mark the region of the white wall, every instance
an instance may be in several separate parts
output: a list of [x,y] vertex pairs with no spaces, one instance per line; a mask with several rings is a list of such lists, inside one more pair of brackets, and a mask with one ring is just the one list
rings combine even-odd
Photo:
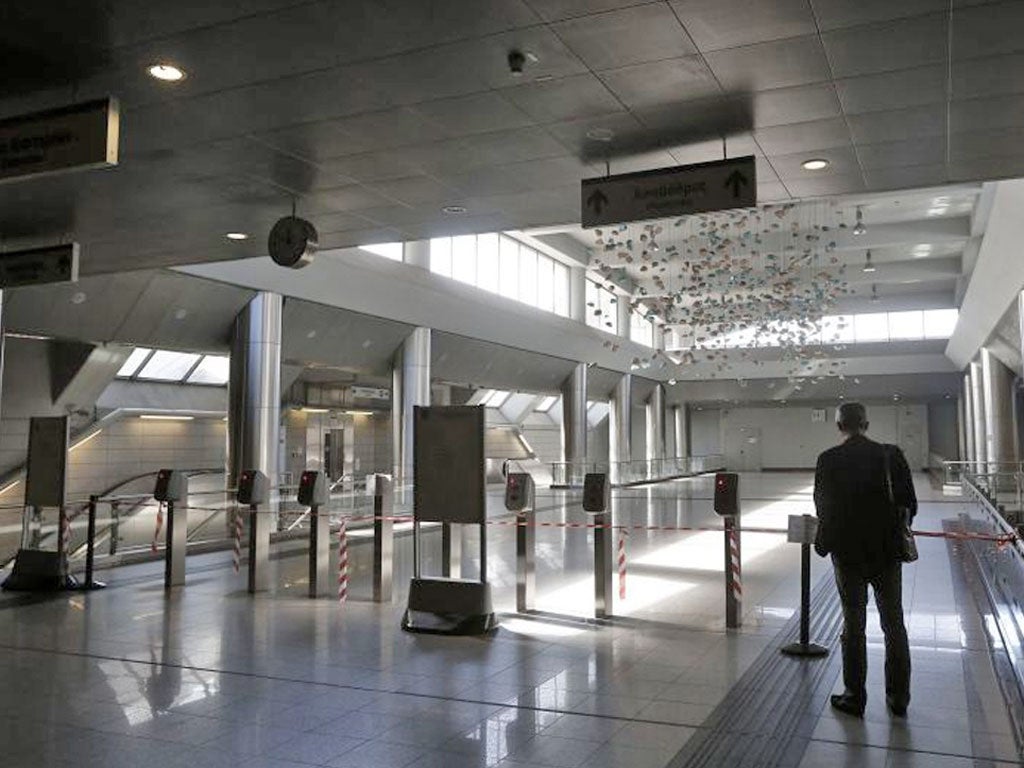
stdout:
[[947,460],[958,460],[959,456],[959,441],[957,425],[957,400],[950,400],[928,404],[928,428],[930,448],[930,452],[942,457]]
[[690,438],[691,442],[690,455],[695,456],[702,456],[721,453],[721,446],[720,411],[716,409],[707,409],[697,410],[693,408],[690,413]]

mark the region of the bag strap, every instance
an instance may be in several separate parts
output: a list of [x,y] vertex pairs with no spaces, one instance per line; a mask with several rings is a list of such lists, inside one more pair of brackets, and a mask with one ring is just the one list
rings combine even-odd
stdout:
[[890,455],[890,450],[889,446],[883,444],[883,453],[885,469],[886,491],[887,489],[888,498],[893,507],[896,507],[896,503],[892,479]]

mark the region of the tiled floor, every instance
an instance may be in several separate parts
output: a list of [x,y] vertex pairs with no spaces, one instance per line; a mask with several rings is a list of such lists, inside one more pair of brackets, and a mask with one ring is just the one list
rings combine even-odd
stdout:
[[[304,598],[303,558],[275,561],[275,591],[252,598],[223,553],[191,558],[189,585],[166,597],[154,564],[104,574],[112,586],[100,593],[67,595],[30,604],[9,594],[0,599],[0,753],[4,766],[247,766],[550,766],[622,766],[659,768],[668,765],[793,613],[798,593],[798,549],[777,535],[747,533],[744,537],[745,629],[724,632],[721,533],[696,532],[631,533],[627,598],[614,608],[624,618],[607,625],[575,620],[590,613],[589,544],[582,530],[543,529],[538,532],[539,607],[567,618],[504,616],[502,629],[487,639],[409,635],[398,629],[403,593],[388,607],[354,599],[346,605]],[[871,700],[864,722],[821,711],[799,766],[921,766],[955,768],[984,764],[973,758],[997,759],[1016,766],[1020,758],[991,667],[983,629],[971,605],[957,597],[946,543],[925,539],[920,562],[906,569],[905,593],[914,657],[914,699],[906,721],[891,721],[881,699],[881,650],[876,618],[871,620]],[[635,524],[714,525],[706,480],[624,493],[617,503],[617,519]],[[808,475],[744,476],[745,525],[782,527],[787,514],[809,511]],[[497,608],[510,611],[513,591],[511,530],[497,526],[489,531],[488,552]],[[922,485],[922,527],[937,529],[960,508]],[[575,497],[543,495],[540,506],[565,505],[542,513],[541,520],[576,520]],[[368,594],[365,547],[353,546],[354,596]],[[397,585],[408,579],[408,540],[399,540]],[[815,559],[815,578],[826,574],[828,565]]]

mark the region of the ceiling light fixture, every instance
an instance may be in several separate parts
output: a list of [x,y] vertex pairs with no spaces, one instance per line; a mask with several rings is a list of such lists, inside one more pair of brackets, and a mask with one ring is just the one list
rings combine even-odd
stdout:
[[177,82],[183,80],[186,76],[184,70],[171,64],[165,63],[159,63],[149,66],[147,71],[149,75],[156,79],[167,82]]
[[195,417],[191,415],[154,414],[143,414],[138,417],[143,420],[172,421],[192,421]]
[[877,284],[872,284],[870,302],[876,303],[880,301],[880,298],[877,292]]
[[453,215],[465,214],[467,211],[466,207],[459,205],[447,205],[442,207],[441,211],[446,214]]
[[614,133],[611,129],[598,127],[586,131],[586,137],[592,140],[606,142],[611,141],[614,137]]
[[865,234],[866,228],[863,222],[863,216],[861,208],[857,206],[856,213],[856,223],[852,230],[853,235],[858,236]]
[[357,410],[347,410],[343,412],[350,416],[371,416],[375,413],[373,411]]
[[329,409],[325,408],[307,407],[304,406],[299,409],[302,412],[309,414],[321,414],[328,413]]
[[237,232],[230,232],[225,235],[227,239],[234,241],[242,241],[247,240],[249,236],[247,233]]
[[863,272],[868,273],[873,273],[877,270],[872,261],[872,255],[870,250],[867,250],[865,263],[862,269]]
[[804,161],[801,163],[803,169],[811,171],[818,171],[827,168],[830,164],[829,160],[822,158],[812,158]]

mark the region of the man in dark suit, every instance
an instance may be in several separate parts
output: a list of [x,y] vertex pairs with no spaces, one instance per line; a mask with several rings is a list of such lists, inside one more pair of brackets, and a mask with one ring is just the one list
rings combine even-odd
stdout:
[[831,696],[832,707],[849,714],[862,717],[866,702],[866,622],[868,585],[872,586],[885,640],[886,705],[894,715],[904,716],[910,699],[910,654],[902,607],[902,564],[900,556],[900,519],[895,506],[907,508],[910,520],[916,512],[917,504],[911,473],[903,453],[897,446],[880,444],[864,436],[868,428],[866,409],[860,403],[844,403],[837,411],[837,425],[845,439],[841,444],[822,453],[817,460],[814,495],[819,525],[815,548],[820,556],[831,554],[844,617],[842,642],[844,693]]

